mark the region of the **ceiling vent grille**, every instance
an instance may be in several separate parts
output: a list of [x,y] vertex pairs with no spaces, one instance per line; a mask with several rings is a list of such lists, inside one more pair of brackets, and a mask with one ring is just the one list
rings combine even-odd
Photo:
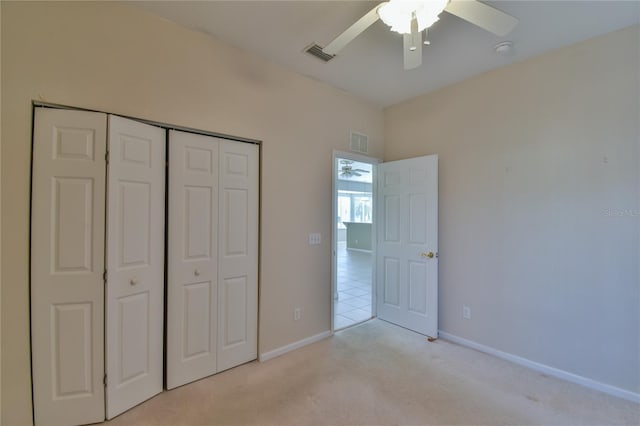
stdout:
[[329,61],[335,57],[335,55],[332,55],[324,53],[321,46],[315,43],[313,43],[305,49],[305,53],[306,52],[324,61],[324,62],[328,62]]
[[352,131],[350,137],[350,150],[356,152],[367,154],[368,152],[368,135]]

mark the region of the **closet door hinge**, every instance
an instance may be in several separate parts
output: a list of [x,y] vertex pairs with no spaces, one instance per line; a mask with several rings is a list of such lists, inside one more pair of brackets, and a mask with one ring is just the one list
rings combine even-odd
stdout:
[[103,383],[106,388],[107,385],[107,374],[105,374],[103,378]]
[[107,150],[105,154],[105,161],[108,166],[109,163],[109,151]]
[[106,285],[107,282],[107,270],[105,269],[103,273],[103,280]]

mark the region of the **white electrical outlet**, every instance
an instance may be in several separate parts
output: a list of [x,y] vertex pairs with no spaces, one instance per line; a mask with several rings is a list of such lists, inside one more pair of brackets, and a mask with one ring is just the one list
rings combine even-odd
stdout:
[[301,319],[301,309],[299,308],[294,308],[294,321],[297,321]]
[[471,318],[471,309],[470,307],[465,305],[464,307],[463,305],[463,312],[462,314],[464,319],[470,320]]
[[321,234],[319,233],[311,233],[310,235],[309,233],[308,241],[309,245],[320,245],[321,243]]

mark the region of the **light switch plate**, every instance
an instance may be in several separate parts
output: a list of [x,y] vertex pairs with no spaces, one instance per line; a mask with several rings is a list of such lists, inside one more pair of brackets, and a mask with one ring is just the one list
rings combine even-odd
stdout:
[[309,240],[308,238],[309,244],[310,245],[320,245],[321,243],[321,234],[319,233],[313,233],[309,234]]

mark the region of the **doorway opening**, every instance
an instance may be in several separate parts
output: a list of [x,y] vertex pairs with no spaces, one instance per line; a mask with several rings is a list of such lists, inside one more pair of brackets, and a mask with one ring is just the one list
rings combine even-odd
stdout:
[[374,220],[374,178],[376,159],[341,153],[334,153],[334,211],[333,232],[334,236],[333,301],[333,329],[338,330],[371,319],[375,313],[373,276],[375,239]]

